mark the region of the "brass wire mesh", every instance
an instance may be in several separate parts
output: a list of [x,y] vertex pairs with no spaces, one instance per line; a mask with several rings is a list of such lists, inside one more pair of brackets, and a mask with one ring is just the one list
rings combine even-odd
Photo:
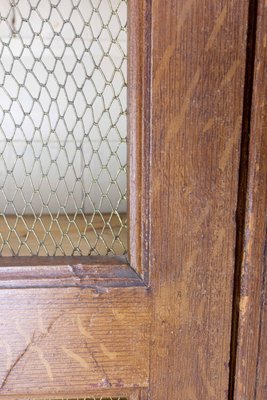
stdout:
[[127,0],[1,0],[0,9],[0,254],[4,256],[31,255],[97,255],[124,254],[126,250],[126,116]]

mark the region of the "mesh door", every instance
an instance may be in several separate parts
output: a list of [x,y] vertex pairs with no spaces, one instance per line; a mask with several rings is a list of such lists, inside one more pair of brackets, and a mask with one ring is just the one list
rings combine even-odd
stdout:
[[0,252],[2,256],[19,255],[93,255],[124,254],[126,250],[126,33],[127,4],[125,0],[1,0],[0,5],[0,228]]

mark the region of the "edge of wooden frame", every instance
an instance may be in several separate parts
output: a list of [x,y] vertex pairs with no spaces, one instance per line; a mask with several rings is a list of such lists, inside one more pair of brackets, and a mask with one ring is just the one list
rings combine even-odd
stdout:
[[129,142],[127,147],[129,172],[128,177],[128,253],[127,257],[119,256],[61,257],[0,257],[0,288],[55,287],[121,287],[146,286],[148,282],[149,215],[149,198],[147,194],[149,190],[149,167],[150,137],[145,131],[149,131],[149,107],[145,107],[149,102],[149,93],[150,67],[149,63],[150,43],[150,0],[140,0],[137,7],[135,2],[129,0],[128,7],[128,123],[128,132]]
[[248,139],[247,158],[247,179],[244,197],[244,224],[239,240],[235,298],[233,340],[232,346],[234,351],[232,373],[230,378],[231,388],[230,399],[240,400],[247,399],[264,400],[266,392],[266,386],[261,380],[266,368],[266,360],[264,356],[267,340],[263,330],[267,321],[264,317],[264,308],[266,293],[266,271],[265,267],[266,247],[266,231],[267,223],[266,219],[267,199],[267,137],[266,133],[267,111],[267,103],[266,99],[267,87],[266,71],[267,59],[266,31],[267,25],[267,14],[266,1],[260,0],[254,14],[255,34],[255,52],[252,63],[255,61],[253,72],[252,101],[250,118],[247,135]]
[[135,1],[129,1],[128,6],[128,107],[128,134],[129,138],[128,149],[128,164],[129,168],[128,183],[128,225],[129,223],[128,238],[129,263],[143,279],[145,283],[148,283],[149,227],[150,222],[149,213],[149,196],[150,170],[149,166],[150,154],[150,137],[149,133],[150,121],[150,83],[150,60],[151,38],[151,11],[150,0],[140,0],[137,5]]
[[147,388],[122,388],[120,389],[97,389],[93,391],[90,389],[87,393],[83,392],[79,393],[78,392],[66,394],[59,393],[44,395],[33,395],[35,394],[27,395],[1,395],[1,399],[6,400],[85,400],[90,399],[90,396],[94,398],[95,397],[100,399],[108,397],[121,398],[125,397],[128,400],[147,400]]
[[7,288],[12,288],[16,289],[20,288],[49,287],[70,287],[93,288],[97,290],[102,291],[109,287],[137,287],[144,286],[144,282],[136,272],[127,263],[125,257],[116,256],[112,257],[22,257],[18,258],[6,257],[1,260],[0,273],[0,289]]

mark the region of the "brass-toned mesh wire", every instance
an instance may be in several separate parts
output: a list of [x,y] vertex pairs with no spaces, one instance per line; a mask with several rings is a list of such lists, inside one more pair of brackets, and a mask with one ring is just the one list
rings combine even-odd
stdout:
[[1,0],[0,5],[0,255],[92,255],[125,254],[126,247],[126,106],[127,0]]

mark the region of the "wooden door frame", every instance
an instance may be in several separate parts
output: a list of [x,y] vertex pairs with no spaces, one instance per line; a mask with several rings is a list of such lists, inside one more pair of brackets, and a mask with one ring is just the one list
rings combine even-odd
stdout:
[[[118,297],[122,295],[121,302],[136,302],[135,317],[141,309],[145,333],[137,339],[137,350],[149,356],[149,364],[144,363],[144,371],[137,389],[127,373],[128,383],[116,381],[116,388],[106,381],[102,387],[83,389],[81,394],[70,385],[66,389],[73,397],[99,393],[105,390],[115,395],[125,394],[129,400],[225,399],[229,396],[230,362],[230,351],[232,336],[232,310],[235,268],[236,216],[238,197],[245,77],[247,57],[247,30],[249,22],[249,0],[202,1],[192,0],[129,0],[129,131],[130,137],[129,148],[129,260],[123,257],[55,258],[26,258],[1,260],[0,285],[2,297],[21,296],[27,292],[38,301],[37,288],[46,300],[51,293],[61,305],[56,290],[70,301],[69,313],[81,304],[90,304],[91,297],[98,296],[116,308]],[[12,381],[8,390],[4,381],[1,398],[16,399],[53,397],[39,392],[22,395],[12,393]],[[255,85],[253,120],[254,127],[263,133],[264,124],[256,119],[256,106],[263,101],[260,89]],[[243,353],[247,348],[240,341],[237,357],[237,372],[244,377],[247,373],[241,369]],[[54,319],[37,339],[41,341],[53,326],[58,333],[63,327]],[[134,340],[134,326],[132,320],[126,318],[131,324],[124,346]],[[241,338],[251,321],[248,317],[244,323],[240,322],[238,334]],[[249,184],[258,186],[265,178],[265,172]],[[261,140],[260,134],[252,144],[251,155]],[[254,177],[254,161],[252,156],[249,176]],[[30,346],[37,345],[35,336],[22,352]],[[236,397],[243,395],[236,384]],[[257,239],[252,235],[248,247]],[[250,214],[246,223],[254,223]],[[255,193],[250,185],[248,195]],[[31,319],[30,308],[25,318]],[[10,366],[11,370],[17,366],[16,361]],[[135,357],[131,351],[130,362]],[[263,39],[259,34],[259,46]],[[79,384],[86,378],[85,372]],[[250,302],[254,292],[252,286]],[[260,65],[258,74],[263,73]],[[259,304],[257,299],[252,308]],[[6,380],[10,377],[8,369]]]
[[267,203],[267,83],[266,75],[267,71],[267,44],[266,40],[267,24],[267,9],[265,1],[259,0],[258,5],[256,1],[251,13],[252,17],[253,31],[251,45],[251,53],[250,67],[251,71],[250,84],[251,96],[247,113],[247,118],[245,144],[243,150],[243,160],[240,193],[242,205],[241,212],[242,226],[237,239],[237,256],[233,324],[233,341],[232,345],[233,357],[233,368],[230,384],[231,395],[234,400],[252,399],[257,400],[262,400],[266,398],[267,392],[266,384],[267,380],[267,311],[266,307],[267,301],[266,233],[267,223],[266,219]]
[[238,196],[241,142],[244,113],[243,109],[250,1],[198,1],[192,0],[164,1],[152,0],[152,23],[151,116],[151,156],[150,189],[151,203],[150,279],[152,295],[152,327],[149,400],[172,399],[228,399],[229,389],[232,330],[232,308],[235,266],[236,220]]
[[5,257],[1,260],[0,277],[0,288],[8,288],[71,287],[92,288],[96,286],[115,287],[147,287],[148,283],[149,235],[149,196],[150,184],[149,180],[150,172],[149,160],[150,154],[150,78],[151,54],[150,50],[151,40],[151,8],[150,1],[138,0],[138,2],[129,1],[128,12],[128,92],[128,172],[128,252],[128,256],[67,256],[45,257],[33,256]]

